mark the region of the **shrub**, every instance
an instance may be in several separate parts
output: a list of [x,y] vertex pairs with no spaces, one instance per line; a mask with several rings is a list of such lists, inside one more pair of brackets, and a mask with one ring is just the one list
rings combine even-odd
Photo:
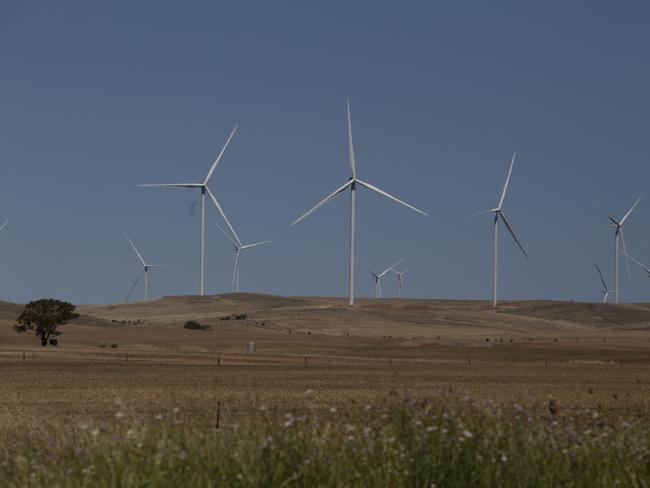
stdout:
[[208,330],[210,327],[206,325],[202,325],[195,321],[190,320],[185,323],[183,327],[186,329],[193,330]]

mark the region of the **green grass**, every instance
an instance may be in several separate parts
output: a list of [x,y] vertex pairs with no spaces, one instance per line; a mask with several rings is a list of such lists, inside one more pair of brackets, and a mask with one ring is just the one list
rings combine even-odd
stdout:
[[302,486],[443,487],[517,487],[562,486],[581,487],[650,486],[650,423],[645,414],[609,415],[596,411],[559,412],[555,417],[546,411],[528,412],[517,406],[501,407],[455,396],[444,395],[424,402],[406,398],[389,400],[380,405],[359,405],[339,411],[321,406],[285,414],[262,409],[236,423],[225,414],[217,431],[213,421],[199,419],[181,407],[150,419],[117,412],[112,421],[89,425],[46,424],[5,434],[0,449],[0,487],[24,487],[35,486],[62,487]]

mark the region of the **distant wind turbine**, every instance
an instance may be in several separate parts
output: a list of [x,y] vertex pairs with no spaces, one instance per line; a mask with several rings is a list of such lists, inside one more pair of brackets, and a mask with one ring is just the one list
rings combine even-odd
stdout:
[[408,268],[400,272],[393,269],[393,271],[396,275],[398,279],[398,298],[402,298],[403,275],[407,273],[411,268]]
[[142,268],[131,288],[127,297],[127,302],[128,302],[137,284],[142,276],[144,276],[144,301],[148,301],[148,272],[150,268],[159,267],[163,267],[167,265],[151,264],[147,264],[142,256],[132,241],[126,233],[124,235],[131,245],[137,256],[142,265]]
[[233,240],[223,228],[216,224],[217,226],[234,247],[236,255],[233,276],[233,283],[235,287],[235,292],[239,292],[239,271],[240,255],[241,251],[262,245],[270,243],[272,241],[263,241],[251,244],[243,245],[237,236],[235,236],[237,240]]
[[493,213],[494,241],[494,245],[493,249],[494,253],[493,264],[493,307],[497,307],[498,264],[498,223],[500,218],[510,234],[525,257],[529,260],[529,257],[518,239],[514,233],[510,225],[504,215],[502,208],[509,184],[516,155],[516,152],[512,158],[507,176],[498,205],[496,207],[475,213],[470,218],[480,214],[489,213]]
[[401,259],[394,264],[380,273],[375,273],[368,265],[366,267],[373,277],[375,284],[375,298],[381,298],[381,278],[387,273],[393,270],[395,266],[399,265],[404,259]]
[[426,216],[427,214],[387,193],[379,188],[357,178],[351,124],[350,105],[348,100],[347,107],[348,137],[349,151],[349,161],[351,174],[347,182],[333,192],[293,222],[291,225],[294,225],[310,215],[322,206],[334,199],[335,197],[349,188],[351,193],[350,214],[350,241],[349,264],[349,305],[354,305],[354,288],[355,230],[356,208],[356,189],[357,185],[363,187],[381,195],[414,211]]
[[603,303],[607,303],[608,297],[611,292],[608,288],[602,273],[599,267],[598,263],[595,263],[595,266],[603,286],[603,292],[602,290],[603,298]]
[[139,187],[160,188],[186,188],[199,189],[201,193],[200,204],[201,204],[200,231],[200,282],[199,291],[200,295],[204,295],[205,269],[205,195],[207,193],[218,211],[226,223],[233,235],[236,236],[236,233],[226,216],[221,206],[214,195],[209,189],[208,184],[219,162],[236,131],[238,127],[237,124],[230,134],[226,142],[211,167],[204,181],[199,183],[181,183],[159,184],[140,184]]
[[[615,288],[614,292],[615,296],[615,303],[619,304],[619,264],[620,246],[621,240],[624,253],[626,253],[626,246],[622,228],[624,224],[639,203],[642,197],[641,195],[619,222],[603,209],[601,209],[610,220],[612,222],[611,227],[615,228]],[[628,272],[629,270],[629,264],[628,266]]]

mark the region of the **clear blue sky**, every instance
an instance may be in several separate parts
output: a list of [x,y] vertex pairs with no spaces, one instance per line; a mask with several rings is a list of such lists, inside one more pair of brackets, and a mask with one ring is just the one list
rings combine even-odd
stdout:
[[[573,2],[356,2],[72,1],[0,0],[0,216],[13,219],[0,236],[0,297],[18,302],[51,295],[82,303],[123,301],[139,265],[121,232],[127,231],[149,260],[174,265],[151,273],[151,292],[154,296],[195,293],[198,285],[198,218],[191,214],[197,191],[137,189],[138,182],[201,181],[235,122],[241,126],[210,184],[244,241],[271,239],[273,243],[242,256],[242,289],[279,294],[346,295],[347,286],[348,197],[340,198],[292,229],[288,223],[348,178],[345,100],[350,97],[359,176],[429,212],[427,219],[364,191],[359,194],[358,295],[371,295],[374,287],[362,264],[380,268],[403,256],[414,270],[406,279],[406,295],[420,297],[488,299],[491,285],[491,223],[487,216],[467,222],[467,215],[496,203],[513,149],[519,154],[504,210],[533,260],[528,264],[505,234],[501,251],[501,297],[599,300],[600,286],[592,264],[598,259],[609,281],[613,280],[613,233],[595,201],[619,217],[645,189],[650,178],[649,154],[650,64],[650,8],[646,2],[577,1]],[[217,214],[208,206],[207,292],[229,292],[233,258],[231,246],[212,224]],[[650,193],[625,227],[629,251],[650,264]],[[650,281],[635,267],[630,281],[622,279],[621,294],[625,301],[645,301],[650,294]],[[383,284],[386,297],[395,293],[395,280],[391,276]]]

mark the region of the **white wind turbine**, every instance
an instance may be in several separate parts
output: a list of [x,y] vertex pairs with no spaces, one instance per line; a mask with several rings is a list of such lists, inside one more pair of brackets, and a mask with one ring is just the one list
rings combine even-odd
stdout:
[[142,268],[131,288],[127,297],[127,302],[128,302],[137,284],[142,276],[144,276],[144,301],[148,301],[148,272],[150,268],[159,267],[163,267],[167,265],[153,264],[147,264],[142,256],[132,241],[126,233],[124,235],[131,245],[137,256],[142,265]]
[[[625,222],[640,202],[642,196],[637,199],[637,200],[620,221],[620,222],[615,219],[603,209],[601,209],[610,220],[612,222],[611,227],[615,228],[615,288],[614,292],[615,296],[615,303],[619,304],[619,266],[620,244],[622,240],[623,250],[626,254],[626,248],[622,228]],[[628,264],[628,273],[629,271],[629,262]]]
[[595,266],[603,286],[603,292],[602,290],[603,298],[603,303],[607,303],[608,297],[611,292],[608,288],[602,273],[599,267],[598,263],[595,263]]
[[309,216],[319,208],[332,200],[339,194],[343,192],[349,188],[351,193],[350,214],[350,240],[349,263],[349,305],[354,305],[354,272],[355,246],[356,192],[357,185],[363,187],[390,199],[414,211],[426,216],[426,213],[400,200],[377,187],[357,178],[351,126],[350,104],[348,100],[347,107],[348,137],[349,151],[349,161],[351,174],[347,182],[329,195],[293,222],[292,226]]
[[494,213],[494,218],[493,222],[494,230],[494,241],[493,276],[493,307],[497,306],[498,265],[498,226],[499,218],[503,222],[507,229],[525,257],[529,259],[528,255],[514,233],[503,213],[502,208],[510,180],[516,155],[516,152],[512,158],[507,176],[498,205],[496,207],[475,213],[470,218],[483,213]]
[[234,247],[236,255],[233,276],[233,283],[235,286],[235,292],[239,292],[239,271],[240,255],[241,251],[272,242],[268,240],[251,244],[243,245],[237,236],[235,241],[226,233],[226,231],[217,224],[216,225],[226,237],[230,241]]
[[398,279],[398,298],[401,298],[402,296],[403,275],[407,273],[411,268],[410,267],[400,272],[393,269],[393,271],[396,275]]
[[393,270],[395,266],[399,265],[404,259],[401,259],[394,264],[380,273],[375,273],[368,265],[366,267],[373,277],[375,282],[375,298],[381,298],[381,278],[387,273]]
[[236,125],[230,134],[226,142],[211,167],[204,181],[199,183],[181,183],[159,184],[142,184],[137,186],[143,187],[158,188],[184,188],[199,189],[201,193],[200,202],[201,206],[200,239],[200,284],[199,291],[200,295],[204,295],[205,257],[205,197],[206,192],[228,226],[233,235],[237,235],[227,218],[221,206],[214,195],[209,189],[208,184],[219,162],[236,131],[238,126]]

